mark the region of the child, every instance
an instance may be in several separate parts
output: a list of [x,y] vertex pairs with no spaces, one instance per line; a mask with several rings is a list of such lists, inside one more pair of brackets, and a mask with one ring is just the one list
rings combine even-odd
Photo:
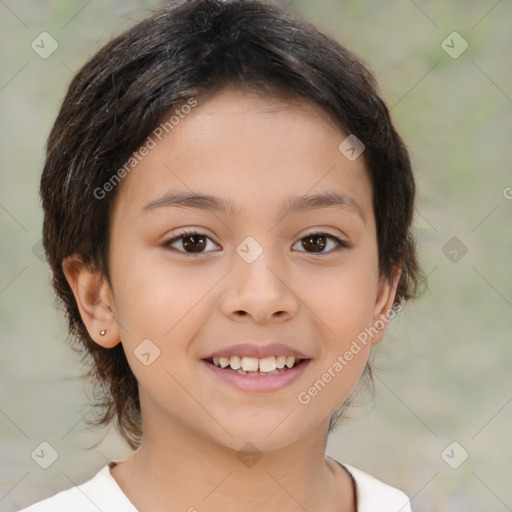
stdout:
[[82,68],[71,83],[50,136],[40,188],[44,212],[43,240],[56,291],[65,305],[70,331],[89,357],[93,381],[103,393],[101,426],[113,421],[134,452],[127,460],[110,462],[89,481],[26,508],[25,512],[246,511],[405,512],[411,509],[406,495],[361,471],[325,456],[327,438],[341,409],[368,368],[369,349],[383,338],[386,324],[405,301],[414,297],[421,277],[411,233],[415,188],[408,153],[393,125],[370,72],[351,53],[303,19],[276,4],[260,1],[190,0],[160,11],[108,43]]

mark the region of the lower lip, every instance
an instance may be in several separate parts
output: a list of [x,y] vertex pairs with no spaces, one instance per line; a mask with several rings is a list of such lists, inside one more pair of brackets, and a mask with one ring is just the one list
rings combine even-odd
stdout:
[[221,380],[241,390],[249,392],[267,392],[279,390],[289,385],[301,376],[308,366],[311,360],[306,360],[291,369],[281,372],[283,373],[268,375],[243,375],[231,370],[224,369],[211,364],[203,360],[202,362],[206,367],[210,371]]

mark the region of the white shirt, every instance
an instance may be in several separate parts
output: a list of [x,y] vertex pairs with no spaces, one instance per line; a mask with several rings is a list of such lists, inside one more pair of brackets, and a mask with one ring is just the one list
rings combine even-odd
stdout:
[[[93,478],[78,486],[60,492],[17,512],[99,512],[139,512],[123,492],[110,472],[108,463]],[[409,499],[403,492],[378,480],[364,472],[345,464],[338,463],[348,470],[355,482],[357,499],[357,512],[411,512]]]

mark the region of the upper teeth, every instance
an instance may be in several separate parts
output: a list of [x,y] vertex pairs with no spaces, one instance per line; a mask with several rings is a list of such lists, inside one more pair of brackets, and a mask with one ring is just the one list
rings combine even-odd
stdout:
[[291,368],[295,365],[296,359],[294,356],[271,356],[259,359],[255,357],[241,357],[237,356],[225,357],[213,357],[213,362],[215,366],[225,368],[229,366],[234,370],[254,371],[267,372],[271,372],[277,369],[281,369],[285,367]]

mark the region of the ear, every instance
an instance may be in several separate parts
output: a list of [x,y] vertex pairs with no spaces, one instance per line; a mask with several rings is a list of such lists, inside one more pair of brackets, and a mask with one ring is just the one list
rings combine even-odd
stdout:
[[[78,255],[72,255],[63,260],[62,267],[66,278],[72,290],[83,321],[92,339],[100,345],[106,348],[112,348],[120,342],[119,328],[115,316],[115,311],[112,291],[106,279],[100,273],[92,271],[82,260]],[[99,334],[102,330],[106,331],[104,335]]]
[[386,276],[381,275],[379,279],[379,284],[373,316],[373,324],[372,322],[373,331],[377,331],[371,340],[371,344],[374,345],[380,342],[384,336],[387,325],[390,317],[393,318],[392,310],[397,288],[402,272],[400,267],[394,266],[393,268],[391,281]]

